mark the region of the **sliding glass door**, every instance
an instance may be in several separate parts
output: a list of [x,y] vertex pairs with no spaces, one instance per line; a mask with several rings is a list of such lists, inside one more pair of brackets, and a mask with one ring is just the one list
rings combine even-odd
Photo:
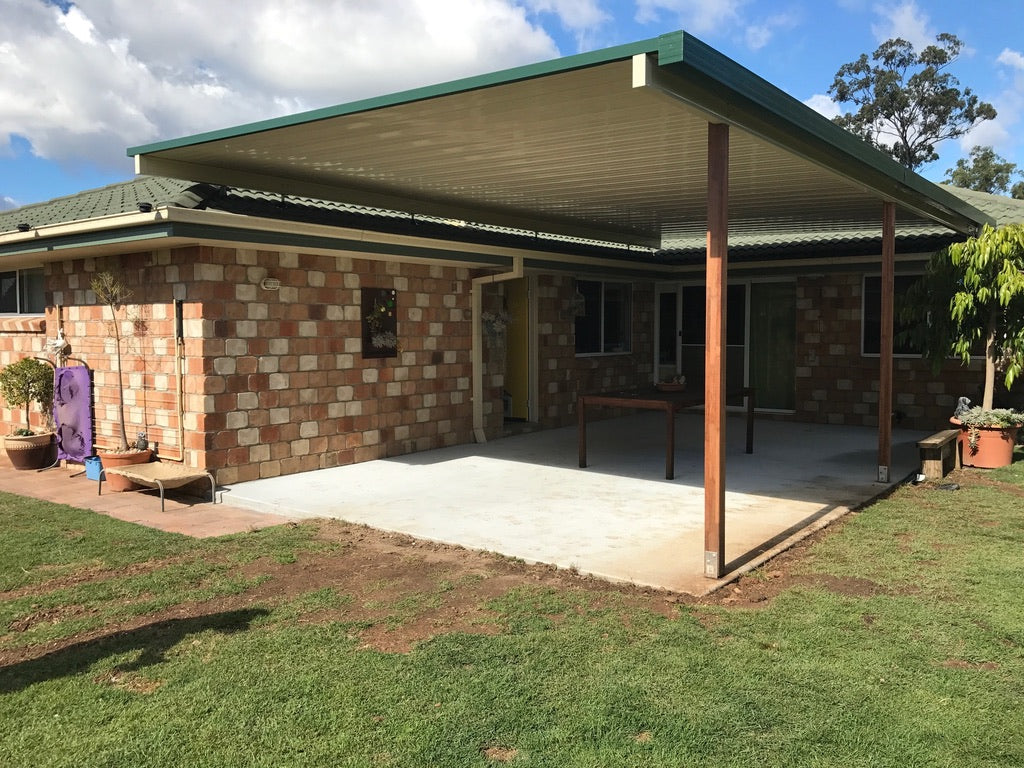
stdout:
[[[795,403],[795,284],[791,282],[744,282],[729,284],[727,294],[726,341],[726,375],[728,392],[736,393],[749,383],[756,388],[758,408],[777,410],[793,410]],[[656,291],[656,330],[657,338],[655,367],[658,381],[677,375],[686,376],[687,390],[700,391],[704,385],[705,316],[705,287],[700,285],[663,284]],[[742,395],[728,398],[728,405],[739,406],[743,404]]]

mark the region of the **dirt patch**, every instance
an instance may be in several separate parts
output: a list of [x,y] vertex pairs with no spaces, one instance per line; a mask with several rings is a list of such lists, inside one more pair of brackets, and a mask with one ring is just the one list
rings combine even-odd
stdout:
[[[233,574],[242,578],[262,577],[262,582],[240,594],[196,603],[188,603],[53,642],[0,652],[0,665],[39,657],[65,647],[167,621],[208,616],[253,608],[280,609],[272,620],[300,624],[343,622],[351,627],[350,636],[363,647],[389,652],[405,652],[436,635],[454,632],[493,634],[504,630],[504,618],[486,606],[517,588],[578,593],[574,600],[588,610],[620,609],[624,616],[637,609],[672,618],[685,605],[764,606],[782,592],[796,585],[816,586],[851,596],[878,595],[880,586],[865,580],[803,575],[809,547],[843,521],[810,536],[766,565],[716,592],[700,598],[653,589],[612,583],[549,566],[528,564],[494,554],[424,541],[353,524],[327,520],[314,522],[319,539],[338,545],[323,551],[300,552],[294,562],[283,563],[266,558],[237,567]],[[152,571],[181,559],[175,558],[114,569],[100,569],[80,572],[0,595],[0,600],[42,593],[67,585]],[[20,618],[7,631],[21,633],[42,622],[61,622],[82,609],[69,606]],[[554,613],[547,616],[554,626],[567,617]]]
[[482,754],[489,760],[496,762],[509,762],[515,759],[519,755],[518,750],[511,748],[493,746],[482,749]]

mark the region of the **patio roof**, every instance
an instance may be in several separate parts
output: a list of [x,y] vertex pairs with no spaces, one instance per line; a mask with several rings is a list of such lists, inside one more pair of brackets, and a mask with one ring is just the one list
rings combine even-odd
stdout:
[[940,227],[967,234],[993,219],[957,197],[920,177],[685,32],[676,32],[646,41],[393,95],[129,149],[139,172],[408,211],[451,219],[663,248],[698,248],[706,239],[707,123],[730,124],[729,235],[789,238],[802,231],[860,232],[879,228],[882,201],[897,204],[897,230]]

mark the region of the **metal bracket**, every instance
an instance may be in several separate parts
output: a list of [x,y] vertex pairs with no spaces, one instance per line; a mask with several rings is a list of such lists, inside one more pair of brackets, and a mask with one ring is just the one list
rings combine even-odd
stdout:
[[705,551],[704,556],[704,577],[716,579],[720,577],[718,553],[713,551]]
[[883,465],[879,465],[877,475],[877,482],[884,483],[890,483],[890,467]]

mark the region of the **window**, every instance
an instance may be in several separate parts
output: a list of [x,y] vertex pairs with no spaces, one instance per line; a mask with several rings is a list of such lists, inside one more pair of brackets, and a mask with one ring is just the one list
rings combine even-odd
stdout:
[[622,353],[631,351],[631,284],[581,280],[576,283],[576,291],[583,296],[583,313],[575,318],[575,346],[577,354]]
[[43,314],[45,310],[44,283],[43,268],[35,268],[0,272],[0,314]]
[[[881,305],[881,278],[877,276],[865,276],[863,295],[862,348],[864,355],[878,355],[880,351]],[[903,301],[910,287],[920,279],[920,275],[896,275],[894,279],[894,318],[893,323],[894,339],[893,354],[920,356],[920,350],[908,341],[901,341],[899,334],[908,327],[900,318]]]

